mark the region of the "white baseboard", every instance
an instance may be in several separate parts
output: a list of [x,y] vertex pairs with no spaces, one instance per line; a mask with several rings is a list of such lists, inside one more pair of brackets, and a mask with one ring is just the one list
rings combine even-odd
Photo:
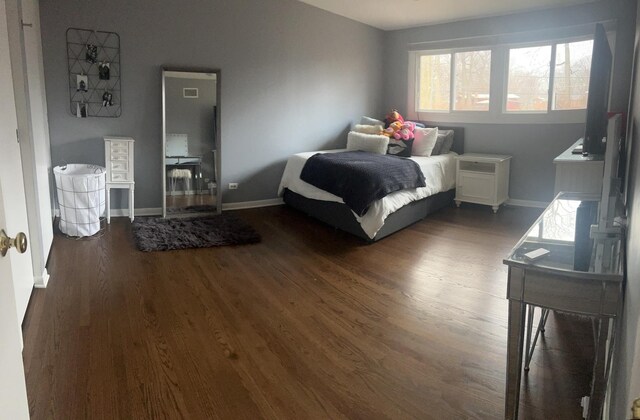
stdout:
[[45,268],[40,276],[34,276],[34,287],[37,288],[46,288],[50,277],[48,272],[46,268]]
[[[134,208],[134,216],[156,216],[162,214],[162,208]],[[111,209],[110,213],[112,217],[129,217],[129,209]]]
[[538,201],[526,200],[517,199],[513,199],[509,198],[505,203],[506,205],[515,206],[525,207],[542,208],[546,208],[549,204],[549,202]]
[[264,200],[250,201],[231,203],[222,203],[222,210],[230,210],[247,209],[264,207],[275,206],[284,204],[283,198],[276,198],[274,199],[268,199]]
[[[162,214],[162,208],[134,208],[134,216],[153,216]],[[129,217],[129,209],[111,209],[111,217]],[[59,209],[55,209],[54,213],[56,217],[60,217]]]
[[[283,198],[274,198],[276,199],[271,199],[230,203],[223,203],[222,208],[224,210],[232,210],[247,209],[265,207],[283,205],[284,203]],[[162,208],[135,208],[135,216],[157,216],[162,214]],[[111,217],[129,217],[129,209],[111,209]],[[59,209],[55,209],[54,213],[56,217],[60,217]]]
[[[276,199],[271,199],[230,203],[222,203],[222,210],[232,210],[247,209],[274,206],[283,205],[284,203],[283,198],[274,198]],[[549,204],[548,202],[514,199],[508,199],[505,203],[506,205],[539,208],[546,208]],[[156,216],[162,214],[162,208],[135,208],[135,216]],[[111,217],[129,217],[129,209],[111,209]],[[54,209],[53,212],[57,218],[59,216],[59,209]]]

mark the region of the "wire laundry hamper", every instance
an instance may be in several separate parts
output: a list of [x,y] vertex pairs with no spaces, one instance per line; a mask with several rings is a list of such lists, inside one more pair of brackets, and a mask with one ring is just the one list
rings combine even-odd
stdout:
[[66,235],[79,237],[92,236],[100,230],[100,218],[103,214],[105,209],[105,194],[106,172],[105,168],[100,166],[84,164],[69,164],[55,167],[53,171],[55,177],[60,216],[59,229]]

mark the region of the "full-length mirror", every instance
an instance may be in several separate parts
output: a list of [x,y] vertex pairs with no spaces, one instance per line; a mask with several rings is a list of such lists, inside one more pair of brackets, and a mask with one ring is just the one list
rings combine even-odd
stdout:
[[163,208],[163,216],[168,217],[189,214],[220,212],[221,202],[218,188],[220,176],[220,117],[220,71],[181,70],[164,68],[162,73],[163,77],[163,188],[164,193]]

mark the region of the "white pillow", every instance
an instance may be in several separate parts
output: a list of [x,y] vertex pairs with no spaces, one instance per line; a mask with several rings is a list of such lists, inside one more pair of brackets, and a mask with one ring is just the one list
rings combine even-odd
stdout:
[[416,128],[414,132],[415,138],[413,145],[412,154],[414,156],[423,156],[427,157],[432,155],[433,150],[436,144],[438,136],[438,128],[437,127],[433,128]]
[[385,124],[384,122],[377,119],[371,118],[372,117],[363,116],[360,121],[360,124],[365,125],[380,125],[384,126]]
[[353,131],[355,131],[359,133],[370,134],[378,135],[382,134],[383,130],[383,125],[374,125],[356,124],[353,129]]
[[375,135],[360,133],[354,131],[348,132],[347,146],[347,150],[357,150],[386,155],[389,141],[389,137],[382,135]]

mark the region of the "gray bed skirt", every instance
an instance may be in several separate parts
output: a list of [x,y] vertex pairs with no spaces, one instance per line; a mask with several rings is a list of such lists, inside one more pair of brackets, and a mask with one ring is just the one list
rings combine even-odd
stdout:
[[374,242],[379,240],[425,218],[429,214],[452,204],[455,193],[455,189],[450,190],[407,204],[387,217],[383,226],[372,240],[363,230],[348,205],[341,203],[309,199],[285,188],[283,199],[286,204],[311,216],[329,225],[357,236],[369,242]]

